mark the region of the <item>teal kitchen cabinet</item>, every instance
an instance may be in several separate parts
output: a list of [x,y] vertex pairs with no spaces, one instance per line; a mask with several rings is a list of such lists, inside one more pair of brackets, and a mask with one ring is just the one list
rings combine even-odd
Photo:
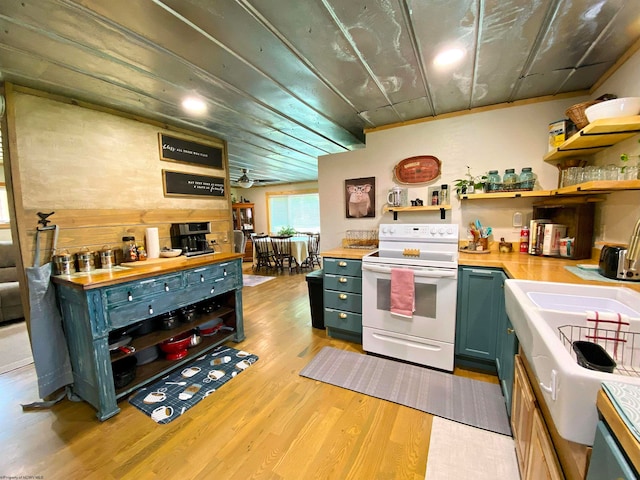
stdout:
[[362,260],[335,258],[323,258],[323,265],[324,275],[323,284],[324,322],[329,336],[362,344]]
[[[244,340],[242,305],[242,271],[240,257],[226,260],[195,260],[182,267],[175,267],[165,271],[128,269],[131,273],[120,271],[106,275],[101,283],[99,273],[94,276],[95,280],[87,281],[59,276],[52,277],[59,301],[72,367],[74,382],[72,387],[73,393],[96,408],[99,420],[105,420],[120,412],[117,400],[214,348],[230,340],[237,342]],[[130,344],[137,352],[151,348],[156,349],[163,341],[191,331],[199,325],[213,319],[220,319],[225,327],[210,336],[202,336],[199,344],[189,349],[187,357],[174,361],[161,357],[147,364],[137,366],[134,381],[117,389],[114,380],[112,364],[131,354],[117,350],[109,351],[109,336],[134,329],[137,325],[147,321],[154,322],[164,314],[189,305],[197,307],[198,314],[193,321],[178,324],[170,330],[156,330],[133,338]]]
[[497,350],[498,328],[504,321],[505,316],[503,283],[507,276],[500,269],[469,267],[459,267],[458,292],[455,351],[456,357],[456,363],[464,364],[488,370],[494,370]]
[[505,400],[508,414],[510,417],[515,365],[515,356],[518,350],[518,343],[515,331],[508,317],[505,312],[501,317],[500,323],[498,327],[497,338],[496,367],[500,384]]
[[595,438],[589,464],[586,480],[621,479],[630,480],[639,478],[637,473],[629,461],[612,433],[603,421],[599,421],[597,426]]

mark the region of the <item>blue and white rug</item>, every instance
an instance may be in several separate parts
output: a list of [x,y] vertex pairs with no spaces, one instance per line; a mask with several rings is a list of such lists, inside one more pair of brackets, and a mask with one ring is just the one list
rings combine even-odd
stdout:
[[258,360],[257,356],[246,352],[237,350],[223,345],[210,352],[199,357],[191,364],[171,373],[152,385],[140,389],[129,398],[129,402],[158,423],[165,424],[174,420],[249,367]]

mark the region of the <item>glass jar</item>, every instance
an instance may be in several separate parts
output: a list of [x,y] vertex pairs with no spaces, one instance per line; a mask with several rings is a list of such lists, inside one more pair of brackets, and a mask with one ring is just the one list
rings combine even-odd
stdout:
[[488,190],[489,192],[499,190],[500,188],[501,178],[498,172],[498,170],[492,170],[488,172],[487,177]]
[[506,169],[503,177],[503,181],[505,189],[508,190],[513,189],[518,181],[518,176],[515,172],[515,169]]
[[532,167],[523,167],[519,176],[519,181],[521,184],[520,188],[527,189],[533,189],[535,181],[535,177],[532,171]]
[[133,262],[138,260],[137,248],[134,236],[122,236],[123,246],[123,262]]

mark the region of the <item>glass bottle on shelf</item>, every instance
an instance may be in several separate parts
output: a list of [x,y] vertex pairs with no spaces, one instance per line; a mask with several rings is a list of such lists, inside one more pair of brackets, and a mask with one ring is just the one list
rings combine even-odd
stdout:
[[533,183],[535,182],[535,178],[531,167],[523,167],[519,176],[519,181],[522,185],[522,188],[533,188]]
[[498,170],[490,170],[488,173],[487,177],[488,191],[490,192],[494,191],[499,190],[501,181],[501,178],[498,172]]
[[504,186],[506,190],[510,190],[514,188],[516,183],[518,182],[518,176],[515,172],[515,169],[506,169],[504,174],[503,179]]

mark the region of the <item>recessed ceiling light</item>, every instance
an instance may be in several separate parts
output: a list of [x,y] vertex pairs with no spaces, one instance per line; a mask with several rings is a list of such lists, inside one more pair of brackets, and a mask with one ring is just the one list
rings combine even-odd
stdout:
[[203,100],[193,97],[189,97],[184,99],[182,103],[183,108],[187,111],[193,113],[198,114],[206,112],[206,105]]
[[452,48],[440,52],[435,58],[433,63],[437,66],[448,66],[458,62],[463,58],[465,53],[463,49],[457,48]]

